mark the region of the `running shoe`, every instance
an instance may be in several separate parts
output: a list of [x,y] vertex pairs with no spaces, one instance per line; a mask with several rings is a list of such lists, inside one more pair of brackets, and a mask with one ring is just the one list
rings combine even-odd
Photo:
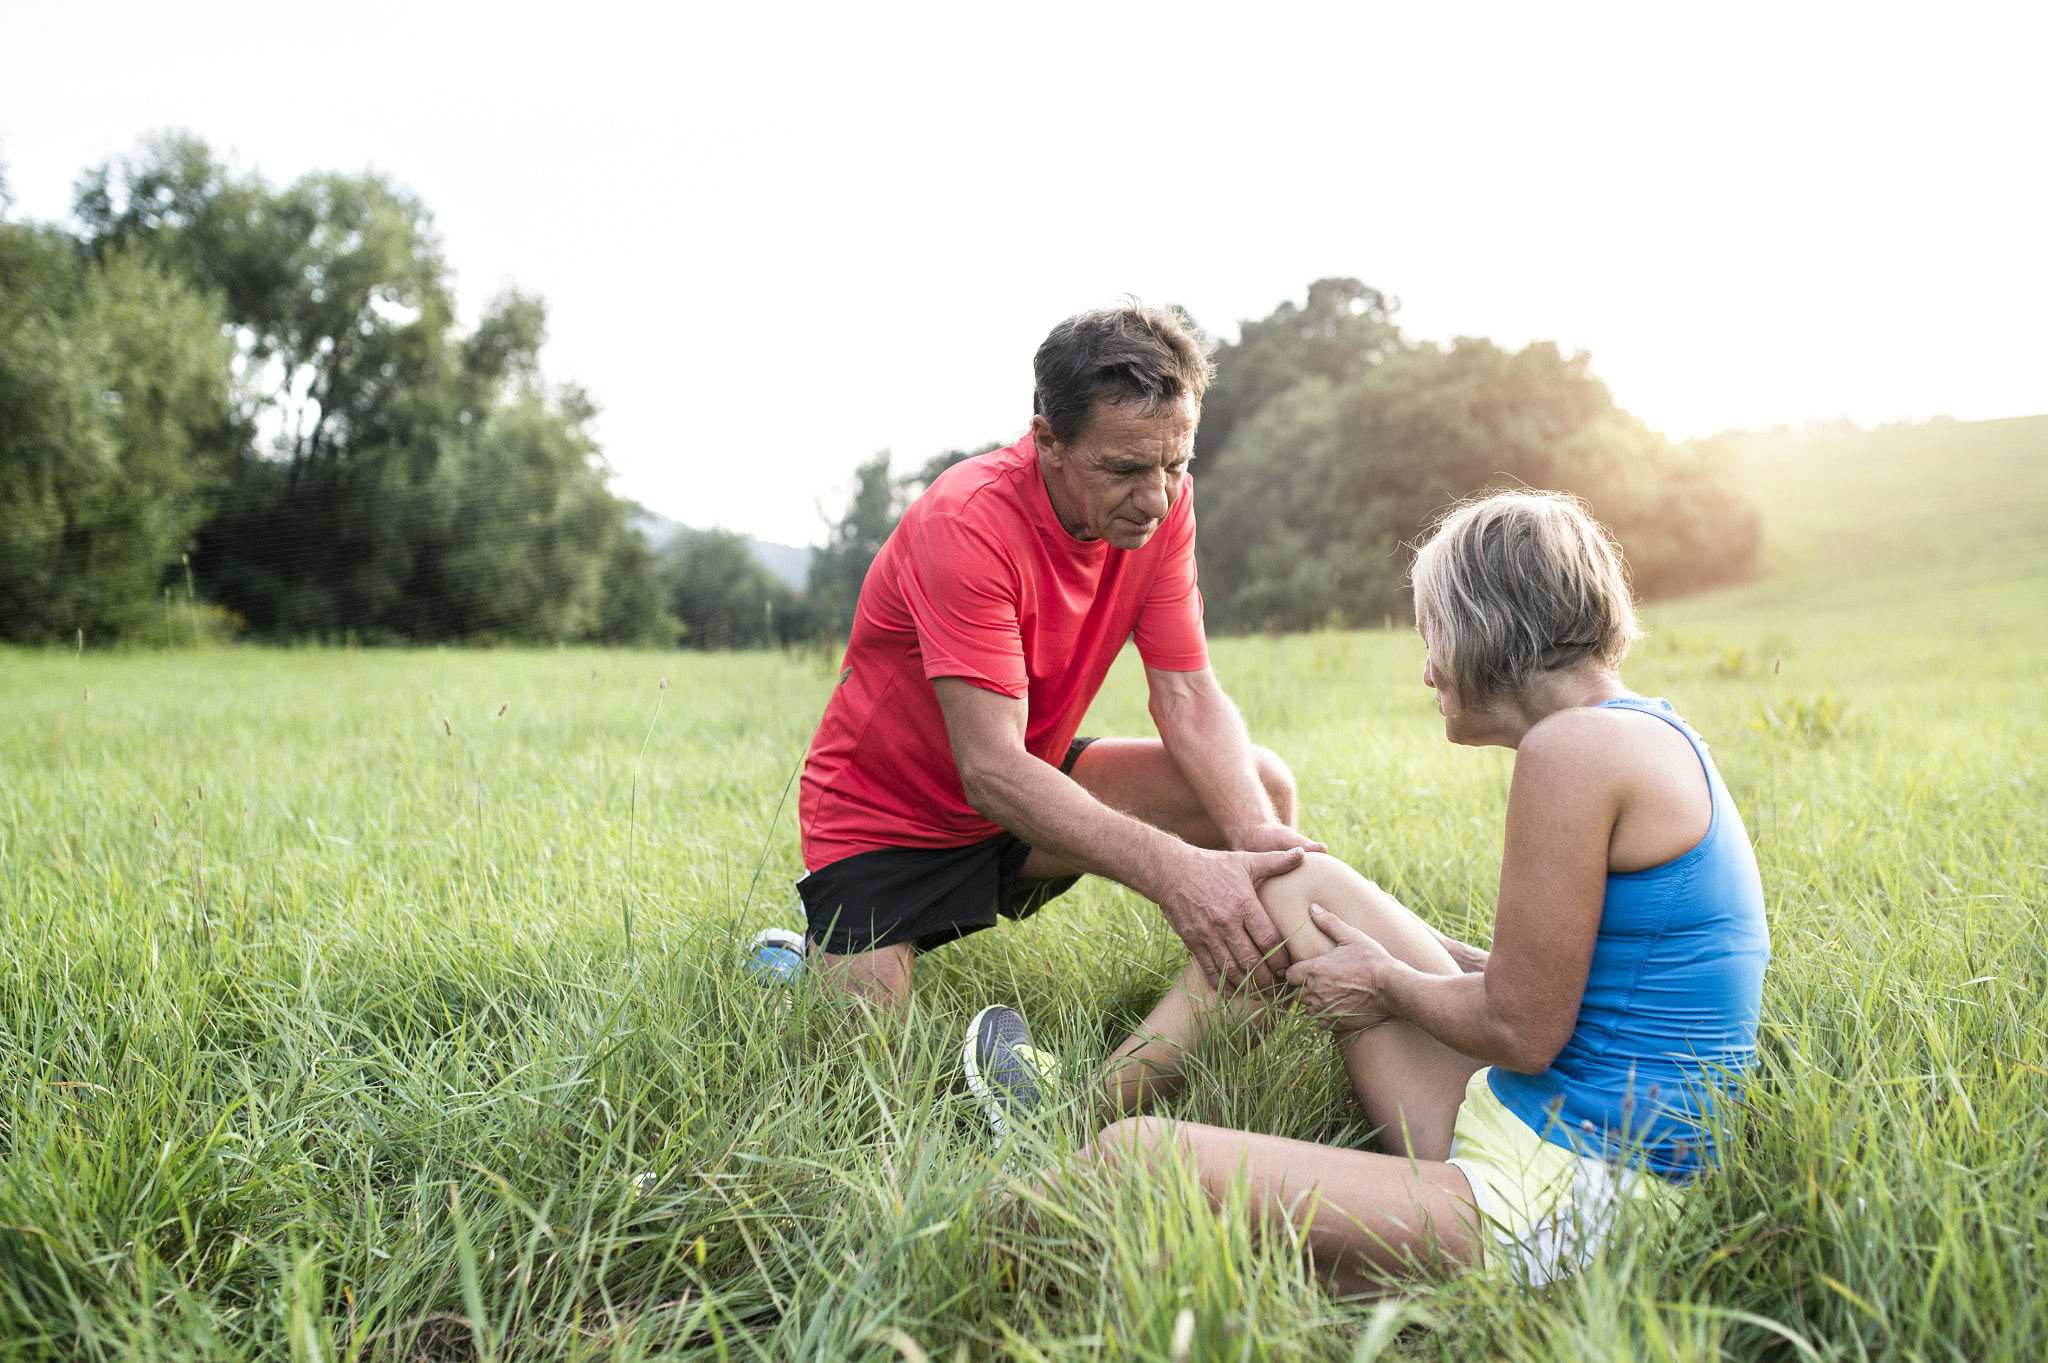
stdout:
[[1025,1019],[1011,1007],[996,1005],[982,1009],[968,1025],[961,1058],[970,1090],[980,1103],[1000,1149],[1011,1122],[1025,1120],[1047,1099],[1056,1071],[1052,1056],[1033,1046]]
[[806,943],[803,935],[786,929],[770,928],[757,933],[744,956],[748,974],[763,987],[786,986],[794,983],[802,974],[805,964]]

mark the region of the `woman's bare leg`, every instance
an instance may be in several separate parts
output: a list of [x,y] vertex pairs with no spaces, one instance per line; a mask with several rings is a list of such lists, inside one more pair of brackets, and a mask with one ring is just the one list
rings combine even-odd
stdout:
[[1438,1162],[1351,1150],[1199,1124],[1140,1117],[1117,1122],[1099,1134],[1093,1155],[1108,1164],[1135,1157],[1149,1162],[1163,1155],[1171,1141],[1191,1160],[1212,1203],[1222,1206],[1235,1179],[1246,1180],[1250,1214],[1260,1222],[1288,1221],[1298,1228],[1316,1263],[1340,1294],[1383,1291],[1391,1279],[1411,1278],[1419,1271],[1441,1275],[1480,1259],[1478,1223],[1469,1182],[1457,1167]]
[[[1408,1021],[1389,1020],[1337,1038],[1352,1085],[1368,1120],[1381,1129],[1380,1147],[1392,1154],[1439,1161],[1448,1158],[1457,1111],[1470,1078],[1484,1064],[1445,1045]],[[1435,936],[1417,916],[1340,860],[1312,854],[1301,869],[1263,883],[1260,899],[1295,960],[1309,959],[1333,950],[1333,943],[1310,922],[1309,905],[1314,902],[1372,936],[1392,954],[1420,972],[1454,976],[1459,970]]]
[[1136,1030],[1105,1062],[1103,1075],[1108,1116],[1140,1112],[1155,1101],[1173,1096],[1184,1085],[1186,1060],[1237,1029],[1262,1027],[1267,1000],[1247,990],[1226,1001],[1192,961]]
[[[1481,1066],[1406,1022],[1386,1022],[1341,1039],[1348,1073],[1368,1119],[1383,1127],[1382,1145],[1391,1152],[1439,1160],[1448,1155],[1451,1130],[1467,1079]],[[1259,897],[1295,960],[1311,959],[1332,949],[1332,943],[1310,923],[1308,904],[1316,902],[1377,939],[1389,952],[1416,969],[1439,974],[1457,974],[1457,967],[1429,929],[1409,910],[1335,857],[1311,853],[1302,868],[1262,884]],[[1270,1001],[1246,992],[1226,1001],[1192,964],[1139,1028],[1109,1059],[1105,1067],[1106,1098],[1113,1112],[1130,1112],[1179,1090],[1185,1057],[1233,1030],[1264,1025],[1260,1016]]]

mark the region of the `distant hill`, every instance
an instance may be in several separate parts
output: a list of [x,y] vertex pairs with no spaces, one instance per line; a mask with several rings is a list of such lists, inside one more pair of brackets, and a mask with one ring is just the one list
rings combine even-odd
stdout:
[[2048,555],[2048,415],[1973,422],[1940,421],[1867,430],[1773,433],[1740,438],[1736,444],[1745,466],[1745,477],[1764,514],[1770,577],[1835,578],[1881,575],[1996,571],[2020,558],[2032,562]]
[[1764,519],[1766,563],[1759,580],[1709,598],[1819,610],[1866,601],[1875,593],[1905,609],[1940,609],[1943,599],[2015,617],[2048,615],[2048,415],[1973,422],[1939,421],[1869,430],[1833,429],[1767,433],[1730,438]]
[[[811,560],[815,551],[811,548],[761,540],[747,535],[745,543],[759,561],[794,590],[800,592],[807,588]],[[638,508],[628,521],[658,550],[686,527],[681,523],[646,508]]]

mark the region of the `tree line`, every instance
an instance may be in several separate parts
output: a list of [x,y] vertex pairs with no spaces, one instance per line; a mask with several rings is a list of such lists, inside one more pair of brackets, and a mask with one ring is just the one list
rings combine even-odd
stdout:
[[[197,596],[224,625],[271,639],[606,641],[720,648],[782,645],[845,633],[867,568],[910,500],[949,466],[991,448],[947,451],[899,474],[886,451],[856,468],[852,493],[797,593],[726,530],[684,530],[656,549],[628,523],[635,508],[610,491],[587,393],[543,378],[546,309],[539,298],[506,292],[466,331],[455,320],[451,274],[425,205],[380,175],[311,174],[282,187],[223,163],[201,140],[174,134],[80,179],[69,226],[0,220],[0,639],[109,641],[147,629],[168,590]],[[1420,346],[1401,336],[1386,297],[1354,280],[1323,280],[1222,346],[1198,439],[1202,576],[1212,627],[1224,630],[1367,622],[1400,611],[1405,548],[1437,507],[1479,488],[1517,482],[1580,491],[1622,539],[1646,596],[1736,580],[1754,568],[1758,520],[1716,446],[1670,443],[1618,408],[1579,357],[1539,344],[1511,354],[1482,340]]]

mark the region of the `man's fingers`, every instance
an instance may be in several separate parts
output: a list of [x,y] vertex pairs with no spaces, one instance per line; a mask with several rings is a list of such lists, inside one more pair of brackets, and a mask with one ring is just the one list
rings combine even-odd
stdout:
[[1238,925],[1236,930],[1226,930],[1223,943],[1229,954],[1231,965],[1231,986],[1234,992],[1249,982],[1262,991],[1271,988],[1272,974],[1266,965],[1256,942]]
[[1299,847],[1275,851],[1249,854],[1251,858],[1249,869],[1254,882],[1284,874],[1299,868],[1305,860],[1307,852]]
[[1371,940],[1369,935],[1317,904],[1311,902],[1310,911],[1315,926],[1340,946]]

